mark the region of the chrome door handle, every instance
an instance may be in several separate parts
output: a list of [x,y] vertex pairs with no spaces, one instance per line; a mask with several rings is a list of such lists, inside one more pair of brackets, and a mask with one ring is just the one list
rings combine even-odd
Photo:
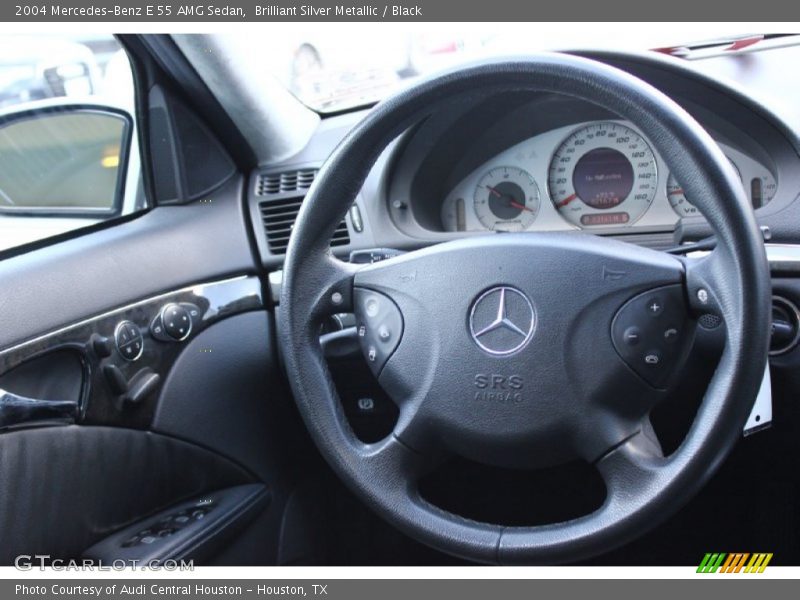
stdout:
[[5,428],[27,423],[48,421],[70,423],[75,422],[79,414],[79,403],[75,401],[60,401],[40,400],[17,395],[0,388],[0,428]]

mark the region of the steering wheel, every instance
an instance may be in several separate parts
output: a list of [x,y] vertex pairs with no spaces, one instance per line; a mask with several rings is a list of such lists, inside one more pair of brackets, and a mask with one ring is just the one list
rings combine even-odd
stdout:
[[[316,444],[333,469],[369,507],[415,539],[451,554],[482,563],[558,563],[578,560],[619,546],[659,523],[691,497],[718,468],[740,435],[766,367],[770,318],[770,276],[762,239],[740,182],[721,150],[695,120],[667,96],[635,77],[598,62],[567,55],[543,54],[505,61],[485,61],[421,81],[375,106],[338,146],[319,173],[298,215],[284,265],[279,327],[287,372],[299,410]],[[703,259],[684,259],[614,240],[578,233],[514,233],[465,237],[362,267],[332,257],[328,244],[380,153],[402,132],[460,97],[512,90],[559,93],[602,106],[636,125],[657,149],[716,233],[717,248]],[[506,467],[542,467],[580,458],[594,465],[606,486],[606,501],[594,512],[568,521],[532,527],[508,527],[470,520],[432,505],[419,494],[419,479],[449,454]],[[319,345],[320,323],[328,314],[354,311],[364,355],[380,384],[400,409],[393,433],[378,443],[361,443],[349,428]],[[664,457],[648,415],[678,377],[699,316],[709,313],[719,315],[726,328],[724,350],[689,432],[677,450]]]

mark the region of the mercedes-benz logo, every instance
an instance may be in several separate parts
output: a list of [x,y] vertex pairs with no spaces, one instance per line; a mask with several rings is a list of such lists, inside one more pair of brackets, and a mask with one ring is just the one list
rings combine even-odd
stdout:
[[536,317],[532,304],[525,294],[514,288],[506,286],[498,286],[484,292],[474,302],[470,312],[469,325],[472,338],[481,349],[492,355],[507,355],[517,351],[524,347],[532,337],[536,322]]

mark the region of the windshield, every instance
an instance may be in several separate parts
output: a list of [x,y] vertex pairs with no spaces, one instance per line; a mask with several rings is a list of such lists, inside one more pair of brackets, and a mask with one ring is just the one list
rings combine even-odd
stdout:
[[227,36],[226,44],[234,44],[249,55],[263,57],[262,65],[302,102],[320,112],[336,111],[377,101],[413,78],[444,68],[487,57],[539,51],[587,48],[632,51],[693,47],[705,41],[737,39],[753,35],[753,24],[741,23],[651,23],[572,23],[566,26],[550,23],[458,23],[425,27],[418,24],[341,24],[324,27],[310,25],[282,24],[269,34]]

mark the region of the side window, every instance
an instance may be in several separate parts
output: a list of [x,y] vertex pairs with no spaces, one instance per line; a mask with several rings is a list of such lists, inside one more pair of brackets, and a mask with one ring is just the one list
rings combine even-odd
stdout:
[[0,252],[140,210],[146,206],[142,188],[133,114],[134,92],[130,64],[124,50],[112,36],[87,34],[71,36],[22,36],[0,35]]

